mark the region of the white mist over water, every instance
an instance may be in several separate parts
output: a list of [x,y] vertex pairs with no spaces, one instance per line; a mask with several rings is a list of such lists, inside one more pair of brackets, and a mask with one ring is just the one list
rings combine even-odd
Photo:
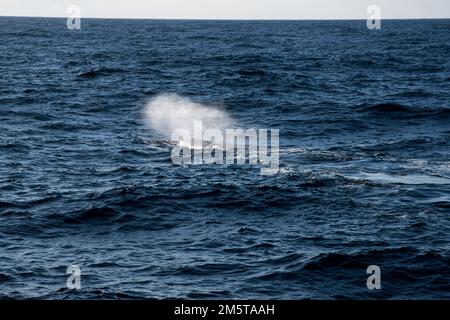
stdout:
[[170,140],[174,145],[171,152],[171,159],[174,164],[235,164],[261,164],[261,175],[272,175],[279,172],[279,129],[270,130],[270,153],[268,146],[268,129],[245,129],[235,128],[233,119],[223,110],[214,106],[195,102],[175,94],[162,94],[148,102],[144,111],[147,123],[157,133]]
[[193,136],[194,122],[201,121],[204,130],[211,129],[218,129],[224,132],[228,128],[233,128],[235,121],[224,111],[215,106],[194,102],[187,98],[174,94],[162,94],[149,101],[145,107],[144,114],[148,125],[159,133],[169,138],[173,131],[181,129],[186,130]]

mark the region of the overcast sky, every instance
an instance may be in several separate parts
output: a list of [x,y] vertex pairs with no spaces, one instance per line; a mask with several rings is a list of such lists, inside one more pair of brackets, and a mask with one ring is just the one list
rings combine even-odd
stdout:
[[67,15],[66,8],[73,3],[81,8],[82,17],[123,18],[157,18],[161,19],[170,18],[193,19],[367,19],[366,8],[373,3],[382,8],[382,18],[388,19],[395,18],[450,18],[450,0],[0,0],[0,16],[44,16],[51,17],[56,16],[63,17]]

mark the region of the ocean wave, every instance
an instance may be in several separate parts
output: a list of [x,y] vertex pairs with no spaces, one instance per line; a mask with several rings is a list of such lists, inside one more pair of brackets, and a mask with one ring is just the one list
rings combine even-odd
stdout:
[[368,113],[372,116],[374,115],[378,116],[387,117],[394,117],[417,118],[422,118],[433,117],[441,119],[447,119],[450,115],[450,107],[432,108],[415,108],[408,106],[396,103],[380,103],[382,104],[371,105],[367,106],[367,105],[361,107],[362,112]]
[[[322,281],[326,282],[334,277],[339,275],[342,281],[350,283],[359,281],[364,284],[366,277],[366,268],[370,265],[380,265],[385,271],[384,276],[385,282],[392,281],[399,282],[412,281],[418,284],[432,272],[443,280],[450,275],[447,265],[450,261],[450,259],[432,251],[422,252],[410,247],[400,247],[398,248],[391,248],[372,250],[352,254],[335,252],[329,253],[323,253],[309,259],[305,263],[304,259],[297,257],[293,260],[288,260],[283,270],[272,272],[257,276],[256,279],[267,281],[279,281],[283,280],[287,281],[302,280],[309,278],[323,277]],[[423,269],[413,269],[409,266],[414,263],[422,265]],[[360,273],[359,277],[353,279],[355,271]],[[431,268],[427,272],[426,265]],[[343,270],[347,271],[344,276]]]
[[268,73],[267,72],[261,69],[240,69],[238,72],[239,75],[244,76],[264,76]]
[[393,184],[416,185],[450,185],[450,179],[442,177],[420,174],[395,175],[383,173],[382,172],[376,173],[361,172],[361,173],[353,175],[344,175],[347,179],[362,180],[367,180],[373,182],[384,184]]
[[86,72],[81,73],[76,76],[79,78],[84,78],[89,79],[96,78],[102,76],[106,76],[125,72],[125,70],[120,68],[100,68],[98,69],[90,70]]
[[83,210],[79,210],[72,213],[65,213],[62,219],[63,222],[69,224],[92,223],[101,223],[105,221],[109,221],[116,218],[120,215],[117,211],[112,208],[108,207],[94,207],[87,209]]
[[2,117],[6,119],[11,119],[11,117],[16,118],[21,118],[40,121],[49,121],[55,119],[55,117],[54,116],[50,114],[46,114],[38,112],[22,111],[4,110],[0,110],[0,117]]

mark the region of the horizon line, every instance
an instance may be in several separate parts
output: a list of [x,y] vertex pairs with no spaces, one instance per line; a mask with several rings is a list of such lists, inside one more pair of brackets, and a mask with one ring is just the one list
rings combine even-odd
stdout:
[[[148,20],[189,21],[366,21],[368,18],[157,18],[135,17],[81,17],[81,19],[90,19],[113,20]],[[67,19],[69,16],[37,16],[5,15],[0,15],[0,18],[26,18],[63,19]],[[423,18],[417,18],[413,17],[411,18],[382,18],[381,21],[390,20],[449,20],[450,17],[435,17],[431,18],[427,17]]]

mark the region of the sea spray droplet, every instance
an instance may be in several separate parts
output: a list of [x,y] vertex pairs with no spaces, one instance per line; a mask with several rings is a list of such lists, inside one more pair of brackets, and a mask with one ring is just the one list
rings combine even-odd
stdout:
[[234,127],[234,120],[224,111],[215,106],[194,102],[187,98],[174,94],[161,94],[156,97],[147,103],[144,112],[147,123],[150,127],[169,138],[173,131],[178,130],[187,130],[193,137],[194,121],[201,121],[204,129],[218,129],[224,132],[228,128]]

